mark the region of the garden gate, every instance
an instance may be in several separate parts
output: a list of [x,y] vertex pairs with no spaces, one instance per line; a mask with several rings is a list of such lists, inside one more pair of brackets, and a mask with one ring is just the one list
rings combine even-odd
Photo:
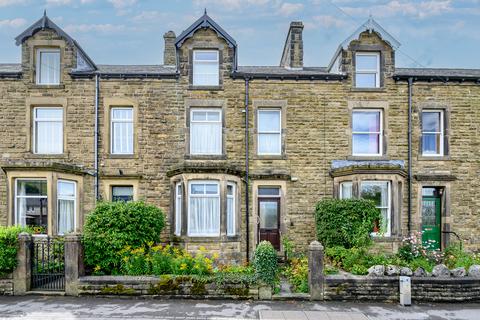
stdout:
[[59,239],[53,239],[49,237],[44,239],[37,239],[31,242],[31,290],[60,291],[65,290],[65,269],[64,246],[64,242]]

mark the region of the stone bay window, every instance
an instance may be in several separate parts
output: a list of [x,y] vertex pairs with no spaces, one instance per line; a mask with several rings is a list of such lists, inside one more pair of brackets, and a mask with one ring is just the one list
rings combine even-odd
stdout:
[[172,186],[173,188],[172,196],[173,200],[172,213],[173,222],[171,226],[172,234],[178,237],[197,238],[227,238],[232,237],[238,234],[239,217],[237,205],[239,198],[238,188],[240,181],[237,177],[233,177],[220,175],[201,175],[193,174],[189,176],[178,177]]

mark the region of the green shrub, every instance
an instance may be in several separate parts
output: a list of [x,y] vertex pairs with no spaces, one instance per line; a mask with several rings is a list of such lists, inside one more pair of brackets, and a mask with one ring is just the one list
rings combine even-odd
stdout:
[[17,264],[18,239],[18,235],[22,232],[27,232],[31,233],[31,231],[26,228],[17,226],[12,226],[8,227],[0,226],[0,275],[11,273],[16,268]]
[[85,262],[87,266],[93,267],[96,273],[113,274],[119,274],[122,261],[122,256],[118,253],[128,246],[135,249],[146,246],[149,243],[154,243],[159,241],[160,234],[165,224],[164,215],[160,209],[154,206],[145,204],[144,202],[103,202],[98,204],[94,211],[87,216],[86,223],[84,229],[83,242],[85,250]]
[[364,275],[368,274],[368,268],[366,266],[357,264],[355,265],[353,265],[350,272],[355,275]]
[[316,207],[316,218],[317,238],[325,247],[341,246],[348,248],[365,246],[371,243],[370,233],[373,231],[374,223],[380,219],[380,210],[376,208],[374,203],[370,200],[358,199],[326,199],[319,202]]
[[261,241],[258,245],[255,251],[253,264],[255,269],[255,273],[259,279],[266,283],[270,285],[274,285],[276,279],[278,268],[277,253],[270,242],[266,241]]
[[293,258],[288,266],[284,269],[284,274],[293,286],[295,292],[307,293],[309,292],[308,277],[308,258],[304,257],[302,258]]
[[460,244],[454,244],[447,247],[444,252],[444,261],[445,265],[451,269],[459,267],[464,267],[468,270],[469,267],[474,264],[480,264],[480,254],[471,253],[465,252]]

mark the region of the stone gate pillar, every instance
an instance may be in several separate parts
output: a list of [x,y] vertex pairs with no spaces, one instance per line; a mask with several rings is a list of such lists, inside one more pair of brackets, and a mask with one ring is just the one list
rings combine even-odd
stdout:
[[81,243],[81,235],[77,234],[72,234],[65,237],[65,245],[64,249],[65,259],[65,294],[72,296],[78,296],[78,278],[84,275],[83,252],[83,247]]
[[324,248],[319,241],[312,241],[309,246],[309,254],[308,258],[309,272],[308,276],[310,296],[311,300],[323,300],[324,296],[324,276],[323,272],[324,266]]
[[23,232],[18,235],[17,267],[13,272],[13,295],[24,295],[30,290],[31,280],[31,256],[30,247],[32,239],[30,234]]

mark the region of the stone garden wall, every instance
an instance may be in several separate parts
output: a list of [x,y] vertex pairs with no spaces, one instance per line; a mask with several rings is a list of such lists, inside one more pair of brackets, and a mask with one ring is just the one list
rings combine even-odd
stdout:
[[[376,277],[345,275],[332,275],[325,277],[324,290],[324,300],[359,301],[368,301],[399,302],[399,276],[386,277]],[[475,302],[480,301],[480,278],[467,277],[458,278],[411,277],[411,284],[412,302]]]
[[256,285],[249,285],[244,283],[233,281],[218,283],[214,280],[210,280],[206,278],[197,278],[190,276],[174,276],[166,275],[161,277],[145,276],[87,276],[79,278],[78,285],[78,294],[83,296],[90,295],[117,296],[159,296],[163,298],[167,297],[184,298],[236,299],[258,299],[263,290]]
[[14,284],[13,277],[10,273],[9,275],[1,276],[0,277],[0,296],[3,295],[13,295],[14,291]]

